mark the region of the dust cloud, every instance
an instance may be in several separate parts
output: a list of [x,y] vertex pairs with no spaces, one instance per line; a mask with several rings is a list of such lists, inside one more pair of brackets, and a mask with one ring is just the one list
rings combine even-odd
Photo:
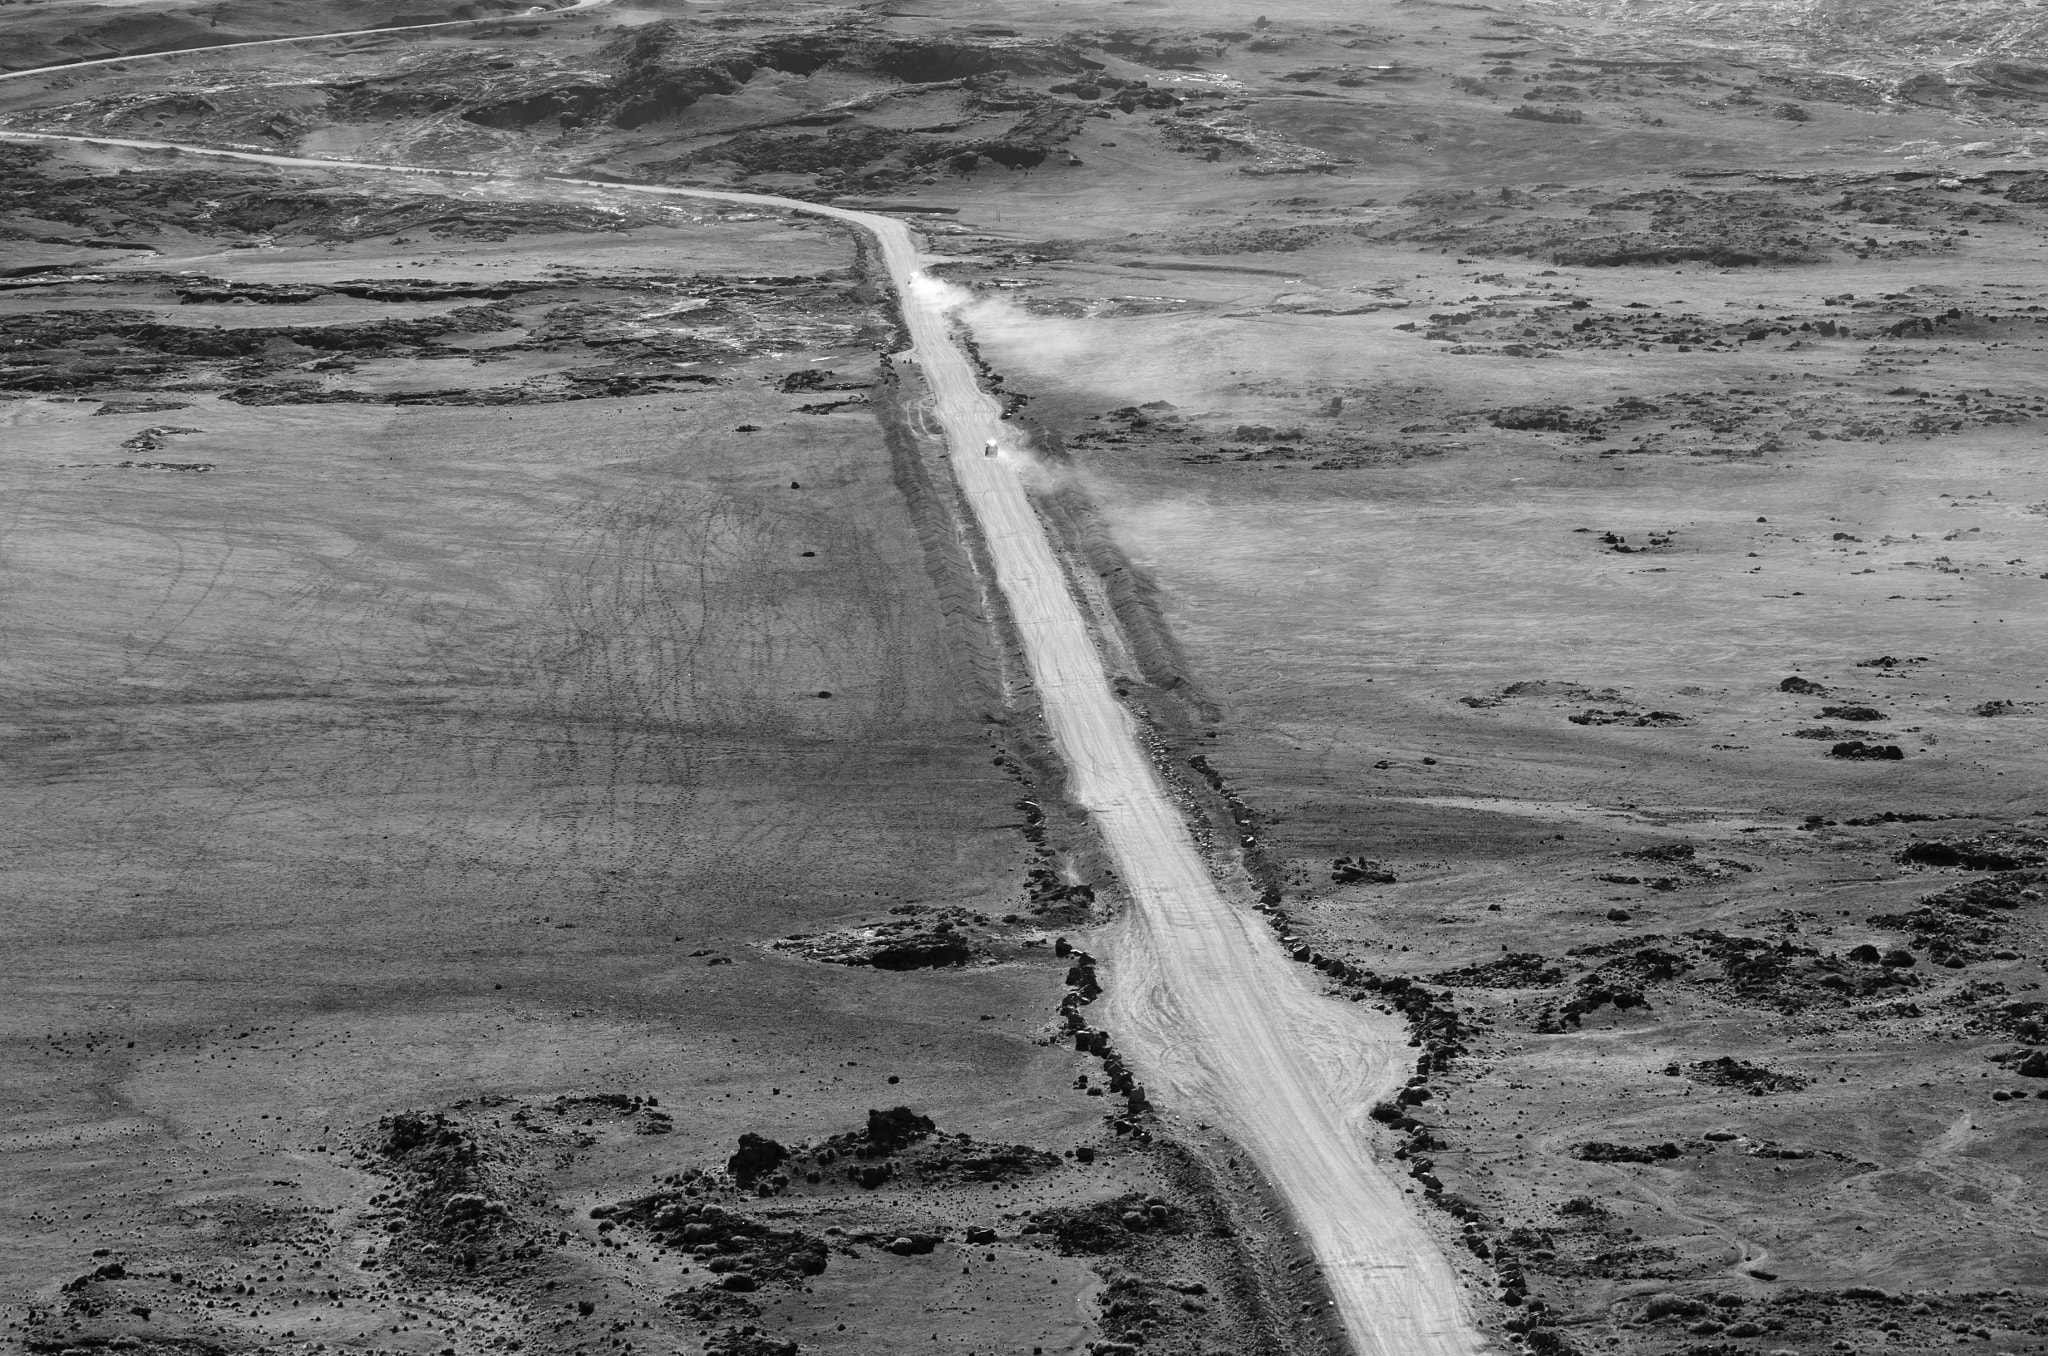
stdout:
[[1039,314],[1001,294],[967,289],[922,272],[911,285],[922,296],[935,299],[980,341],[1026,361],[1033,372],[1056,373],[1064,390],[1081,398],[1117,404],[1162,398],[1181,405],[1213,397],[1213,388],[1200,379],[1200,367],[1189,367],[1180,325],[1159,316],[1150,317],[1143,330],[1098,319]]

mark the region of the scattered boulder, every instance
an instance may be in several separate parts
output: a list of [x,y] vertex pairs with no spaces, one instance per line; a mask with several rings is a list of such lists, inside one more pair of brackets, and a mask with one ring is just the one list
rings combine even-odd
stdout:
[[1828,689],[1821,684],[1796,676],[1788,676],[1779,683],[1779,691],[1801,695],[1822,696],[1827,695]]
[[[775,1338],[752,1326],[725,1329],[706,1339],[704,1347],[705,1356],[798,1356],[801,1349],[799,1343],[793,1340]],[[726,1289],[740,1289],[744,1287],[731,1285],[734,1277],[726,1277]]]
[[[1684,1066],[1682,1072],[1698,1082],[1738,1088],[1753,1096],[1760,1096],[1774,1092],[1804,1090],[1812,1080],[1800,1075],[1776,1071],[1727,1056],[1714,1060],[1700,1061]],[[1666,1069],[1666,1073],[1679,1073],[1681,1066],[1673,1065]]]
[[1878,745],[1857,741],[1846,741],[1834,744],[1829,751],[1829,757],[1854,760],[1902,760],[1905,755],[1899,745]]
[[[877,969],[896,971],[964,966],[972,957],[972,950],[965,938],[957,933],[930,932],[908,934],[890,939],[878,945],[867,954],[866,963]],[[841,963],[856,964],[861,962],[849,960]]]
[[963,1134],[949,1140],[940,1135],[915,1155],[909,1166],[920,1181],[990,1183],[1005,1182],[1058,1168],[1061,1160],[1057,1154],[1023,1145],[978,1143]]
[[1488,422],[1497,428],[1518,431],[1580,432],[1588,428],[1588,420],[1566,406],[1516,406],[1493,411],[1487,415]]
[[848,1169],[848,1179],[858,1186],[868,1190],[882,1186],[895,1176],[895,1165],[887,1163],[855,1164]]
[[788,1159],[788,1151],[778,1142],[750,1132],[740,1135],[738,1149],[728,1160],[728,1169],[741,1187],[751,1187],[756,1180],[773,1172]]
[[790,935],[773,943],[774,949],[822,963],[894,971],[963,967],[977,956],[976,936],[989,919],[961,908],[933,910],[920,906],[905,906],[893,911],[904,915],[835,933]]
[[1072,958],[1074,963],[1068,968],[1064,983],[1085,1002],[1092,1002],[1101,995],[1102,990],[1096,971],[1094,958],[1085,952],[1075,952]]
[[1583,726],[1607,726],[1658,727],[1687,724],[1690,719],[1679,713],[1664,711],[1641,712],[1625,709],[1604,709],[1594,708],[1571,714],[1566,718],[1570,723]]
[[936,1132],[934,1120],[900,1106],[887,1111],[869,1110],[866,1135],[869,1145],[884,1153],[900,1150]]
[[400,1113],[382,1119],[379,1127],[386,1133],[380,1155],[397,1165],[436,1179],[466,1178],[480,1156],[474,1134],[440,1113]]
[[838,375],[830,369],[809,368],[790,372],[775,382],[776,389],[783,393],[790,394],[825,391],[850,391],[871,389],[873,382],[850,382],[833,379]]
[[1708,1305],[1700,1300],[1668,1292],[1663,1292],[1653,1296],[1646,1304],[1644,1314],[1646,1320],[1655,1322],[1670,1318],[1696,1318],[1708,1313]]
[[1612,1163],[1656,1163],[1669,1161],[1681,1157],[1681,1150],[1671,1142],[1639,1147],[1596,1141],[1589,1141],[1573,1146],[1570,1152],[1572,1157],[1581,1161]]
[[1875,722],[1887,719],[1886,713],[1866,705],[1836,705],[1822,708],[1821,714],[1823,718],[1835,719],[1856,722]]
[[66,1293],[75,1293],[101,1281],[126,1279],[127,1275],[124,1265],[118,1262],[111,1262],[102,1265],[65,1283],[60,1289]]
[[1555,124],[1575,125],[1585,123],[1584,113],[1576,108],[1538,108],[1528,104],[1521,104],[1508,111],[1505,116],[1512,118]]
[[780,1230],[746,1214],[696,1199],[689,1187],[669,1187],[607,1207],[610,1223],[644,1230],[658,1244],[705,1259],[709,1270],[721,1277],[720,1286],[731,1291],[750,1292],[766,1282],[796,1284],[804,1278],[821,1274],[827,1268],[828,1254],[824,1241],[799,1230]]
[[733,1320],[759,1317],[762,1312],[758,1305],[734,1293],[715,1289],[678,1291],[666,1297],[664,1305],[697,1322],[709,1325]]
[[1486,963],[1437,973],[1429,977],[1432,982],[1451,986],[1513,989],[1548,987],[1562,982],[1563,972],[1538,953],[1509,953]]
[[1900,864],[1958,868],[1977,871],[2007,872],[2048,863],[2048,855],[2037,840],[2022,836],[1986,834],[1968,838],[1919,840],[1909,844],[1895,855]]
[[1380,862],[1362,857],[1341,857],[1331,862],[1331,878],[1334,883],[1345,884],[1362,882],[1380,884],[1397,883],[1397,877]]
[[1615,982],[1596,973],[1581,978],[1573,996],[1559,1007],[1552,1021],[1541,1023],[1539,1028],[1581,1027],[1584,1016],[1610,1005],[1618,1011],[1637,1009],[1649,1010],[1651,1005],[1641,989],[1632,983]]
[[[2000,935],[2013,922],[2008,915],[2040,902],[2048,871],[2011,869],[1978,879],[1961,882],[1948,889],[1923,897],[1912,911],[1894,915],[1873,915],[1867,921],[1874,926],[1912,932],[1911,946],[1925,951],[1930,962],[1952,968],[1987,959],[2013,959],[2017,954],[2000,944]],[[1966,860],[1986,860],[1973,854],[1980,850],[1993,860],[2033,853],[2038,842],[2030,836],[1986,837],[1963,841],[1974,845]]]
[[476,1193],[454,1193],[442,1203],[442,1212],[451,1222],[479,1224],[491,1220],[502,1220],[509,1217],[509,1209],[504,1203]]
[[1037,1212],[1025,1231],[1051,1236],[1060,1253],[1067,1255],[1103,1255],[1129,1247],[1137,1234],[1177,1234],[1187,1231],[1183,1212],[1160,1196],[1143,1197],[1134,1193],[1084,1206],[1058,1207]]

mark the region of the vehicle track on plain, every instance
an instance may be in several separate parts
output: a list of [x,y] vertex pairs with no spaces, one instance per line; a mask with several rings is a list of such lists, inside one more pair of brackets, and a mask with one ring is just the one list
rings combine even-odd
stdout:
[[[1465,1356],[1490,1349],[1467,1310],[1457,1277],[1408,1204],[1398,1183],[1371,1162],[1362,1115],[1369,1100],[1398,1086],[1412,1065],[1405,1029],[1396,1019],[1325,998],[1258,920],[1226,898],[1145,748],[1133,715],[1116,698],[1089,626],[1025,486],[1033,465],[953,333],[945,288],[927,279],[916,238],[907,222],[880,213],[728,190],[612,183],[548,175],[547,183],[652,197],[678,197],[807,213],[847,222],[871,236],[896,291],[914,359],[951,452],[951,470],[973,512],[1019,634],[1044,718],[1069,770],[1068,795],[1086,810],[1114,861],[1130,906],[1111,932],[1106,1013],[1129,1060],[1175,1103],[1215,1122],[1249,1153],[1280,1193],[1318,1263],[1346,1334],[1359,1356]],[[58,141],[190,154],[296,168],[423,174],[461,180],[506,180],[494,173],[283,156],[112,138],[0,131],[0,139]],[[1003,455],[982,455],[991,440]]]

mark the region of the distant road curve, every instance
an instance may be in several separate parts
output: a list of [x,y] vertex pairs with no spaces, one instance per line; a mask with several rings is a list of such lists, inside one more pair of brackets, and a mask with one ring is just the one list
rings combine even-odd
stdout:
[[[1462,1302],[1458,1280],[1407,1204],[1399,1186],[1371,1162],[1362,1138],[1362,1104],[1399,1084],[1413,1059],[1400,1024],[1322,997],[1261,924],[1226,901],[1145,751],[1132,716],[1115,698],[1091,634],[1024,486],[1025,459],[982,455],[988,442],[1014,448],[1016,439],[950,329],[945,291],[924,277],[918,241],[905,221],[876,213],[745,192],[613,183],[546,175],[549,182],[644,195],[686,197],[808,213],[847,221],[870,234],[896,287],[912,346],[952,452],[951,465],[975,513],[1024,644],[1046,720],[1070,768],[1070,794],[1087,808],[1113,857],[1132,906],[1116,930],[1107,1008],[1124,1049],[1149,1079],[1226,1127],[1282,1193],[1313,1250],[1358,1356],[1470,1356],[1489,1349]],[[109,138],[0,131],[0,139],[63,141],[182,153],[290,167],[408,172],[460,179],[509,179],[489,173],[291,157]]]
[[425,24],[310,34],[136,53],[1,73],[0,81],[58,74],[127,62],[360,36],[386,36],[463,26],[531,19],[542,19],[595,9],[611,4],[615,0],[576,0],[570,4],[555,8],[539,6],[527,11],[473,19],[453,20]]

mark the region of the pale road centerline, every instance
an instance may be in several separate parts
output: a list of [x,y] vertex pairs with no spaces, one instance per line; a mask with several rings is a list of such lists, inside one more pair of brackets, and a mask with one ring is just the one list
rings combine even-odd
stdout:
[[[602,182],[547,176],[545,181],[624,193],[729,202],[839,218],[863,229],[878,244],[961,487],[975,516],[1020,634],[1045,720],[1070,770],[1069,794],[1091,814],[1131,902],[1106,948],[1112,978],[1103,1006],[1131,1063],[1180,1104],[1200,1109],[1249,1152],[1283,1197],[1319,1263],[1351,1344],[1361,1356],[1465,1356],[1490,1349],[1464,1305],[1458,1279],[1390,1178],[1371,1162],[1358,1111],[1405,1076],[1409,1049],[1400,1023],[1321,996],[1255,918],[1226,900],[1148,756],[1130,713],[1115,699],[1101,657],[1024,485],[1028,467],[995,399],[980,388],[972,361],[953,338],[941,288],[925,280],[917,241],[906,222],[878,213],[734,191]],[[369,170],[491,181],[497,174],[281,156],[86,136],[1,132],[0,139],[55,140],[187,153],[293,167]],[[981,453],[991,439],[1011,450],[993,458]]]

